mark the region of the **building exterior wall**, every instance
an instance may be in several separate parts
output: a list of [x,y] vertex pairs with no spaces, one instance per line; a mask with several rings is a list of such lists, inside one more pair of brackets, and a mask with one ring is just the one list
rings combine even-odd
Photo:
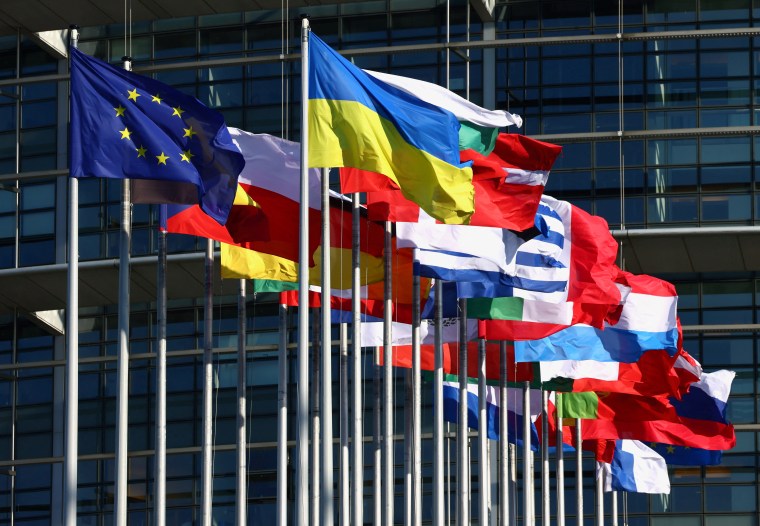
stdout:
[[[339,51],[362,50],[352,57],[358,66],[414,77],[444,85],[480,104],[494,104],[524,117],[523,133],[564,145],[545,192],[607,219],[612,229],[760,224],[760,142],[754,129],[760,110],[760,39],[730,35],[732,29],[752,28],[760,19],[760,5],[751,0],[653,0],[618,3],[599,0],[497,1],[492,22],[481,22],[464,0],[451,0],[449,34],[445,1],[435,0],[385,0],[289,10],[286,23],[278,10],[135,23],[125,49],[123,26],[82,28],[80,50],[115,63],[128,51],[138,72],[143,69],[222,111],[229,125],[299,140],[299,61],[278,59],[298,51],[300,14],[309,14],[313,31]],[[758,335],[732,330],[730,325],[760,323],[760,275],[739,271],[732,273],[663,275],[678,286],[681,323],[698,327],[685,335],[684,347],[709,370],[729,368],[738,372],[727,411],[737,427],[737,445],[716,468],[671,469],[672,492],[669,498],[627,495],[628,523],[634,526],[758,525]],[[59,73],[66,65],[23,36],[0,37],[0,190],[0,268],[22,268],[65,262],[67,184],[58,170],[65,168],[66,82],[34,82],[34,77]],[[62,479],[63,340],[32,323],[22,312],[0,314],[0,523],[59,524]],[[80,312],[79,521],[88,525],[110,523],[113,511],[116,381],[117,309],[113,306],[83,306]],[[168,320],[167,523],[188,524],[198,519],[200,506],[203,298],[170,298]],[[276,486],[277,308],[275,296],[259,293],[248,298],[249,524],[274,523]],[[138,525],[152,522],[156,312],[154,303],[132,305],[130,339],[129,522]],[[237,299],[217,296],[213,315],[218,389],[215,394],[214,516],[218,525],[234,522]],[[84,261],[118,257],[120,181],[80,180],[80,259]],[[133,206],[132,255],[156,254],[157,209],[147,205]],[[594,43],[582,38],[591,35],[689,31],[724,28],[726,36]],[[523,44],[473,49],[467,54],[441,51],[446,42],[533,39]],[[432,441],[423,440],[424,521],[430,521]],[[203,250],[203,239],[170,234],[169,253]],[[396,443],[397,522],[401,521],[403,442]],[[400,435],[403,418],[403,373],[397,373],[395,408]],[[372,454],[366,449],[365,502],[371,510]],[[616,140],[619,131],[661,131],[657,138]],[[586,502],[593,502],[592,459],[587,459]],[[395,53],[393,47],[426,43],[430,49]],[[432,411],[424,410],[423,433],[432,431]],[[700,333],[698,325],[726,325],[720,332]],[[568,520],[575,522],[574,499],[566,499]],[[432,393],[425,389],[423,408],[431,409]],[[365,434],[372,435],[373,418],[364,418]],[[290,395],[294,400],[295,365],[292,361]],[[291,342],[295,342],[295,316],[290,313]],[[293,441],[295,409],[291,404],[290,437]],[[372,356],[367,349],[365,371],[372,371]],[[207,68],[202,60],[230,60]],[[365,396],[365,411],[372,412],[372,396]],[[2,82],[22,78],[21,88]],[[708,133],[718,127],[732,129],[724,134]],[[392,50],[373,53],[366,51],[387,46]],[[568,468],[568,490],[572,490],[572,470]],[[338,405],[333,420],[337,438]]]

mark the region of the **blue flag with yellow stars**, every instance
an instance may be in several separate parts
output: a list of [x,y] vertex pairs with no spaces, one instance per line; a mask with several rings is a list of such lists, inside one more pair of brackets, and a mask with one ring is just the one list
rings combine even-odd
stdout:
[[722,451],[716,450],[710,450],[650,442],[652,443],[644,443],[663,457],[667,465],[682,466],[707,466],[720,464],[722,459]]
[[231,139],[222,115],[204,105],[195,98],[157,81],[108,64],[71,48],[71,87],[70,172],[72,177],[93,177],[141,179],[176,183],[178,192],[185,192],[189,184],[197,188],[197,202],[202,210],[221,224],[226,222],[236,193],[238,176],[245,163],[243,155]]

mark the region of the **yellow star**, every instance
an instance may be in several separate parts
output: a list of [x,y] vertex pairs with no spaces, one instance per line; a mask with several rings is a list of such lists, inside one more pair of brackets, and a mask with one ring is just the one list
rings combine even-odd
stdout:
[[194,135],[198,133],[193,130],[192,126],[188,127],[190,128],[184,129],[184,137],[187,137],[192,138],[193,136]]
[[122,140],[123,139],[130,139],[131,132],[130,132],[126,126],[124,130],[120,130]]
[[674,446],[670,445],[668,445],[666,449],[666,450],[668,454],[672,454],[676,451],[675,450]]
[[651,441],[650,446],[653,449],[657,449],[658,445],[657,443],[653,442],[652,443]]
[[136,102],[137,98],[137,97],[141,96],[137,91],[135,87],[132,91],[128,91],[128,99]]
[[158,164],[161,164],[166,165],[166,160],[170,158],[162,153],[158,156],[155,157],[158,159]]
[[192,154],[190,150],[186,150],[188,151],[183,151],[181,154],[181,161],[185,161],[189,163],[190,163],[190,159],[195,155],[193,154]]
[[152,102],[156,102],[160,104],[162,101],[162,100],[159,95],[153,95],[152,98]]
[[118,107],[114,108],[117,117],[123,116],[126,108],[119,105]]
[[147,149],[141,145],[140,147],[135,150],[138,152],[137,158],[138,156],[138,158],[142,157],[145,158],[146,156]]
[[173,110],[172,116],[176,116],[175,115],[181,118],[181,114],[185,112],[185,110],[182,110],[181,107],[175,107],[177,108],[172,108]]

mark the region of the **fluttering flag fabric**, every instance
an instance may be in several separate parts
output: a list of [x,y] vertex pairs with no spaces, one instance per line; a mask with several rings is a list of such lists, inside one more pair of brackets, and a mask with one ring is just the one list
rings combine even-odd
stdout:
[[584,324],[576,324],[541,339],[515,342],[516,361],[585,360],[631,362],[637,361],[643,352],[651,350],[664,350],[673,355],[678,353],[678,330],[676,314],[677,296],[675,289],[670,283],[645,275],[635,275],[619,270],[616,281],[621,291],[622,303],[607,315],[603,330]]
[[[488,157],[471,150],[460,151],[461,161],[472,161],[475,210],[469,222],[470,226],[487,226],[522,231],[532,229],[541,197],[554,161],[561,151],[561,147],[514,134],[500,134],[495,144],[495,149]],[[350,168],[344,168],[340,170],[342,192],[349,193],[362,191],[367,193],[367,207],[370,219],[379,221],[416,222],[419,217],[419,207],[403,197],[394,183],[379,174]]]
[[70,172],[72,177],[94,177],[166,181],[175,184],[176,193],[191,194],[204,212],[221,225],[226,222],[235,198],[238,176],[246,163],[238,147],[233,143],[221,114],[203,105],[200,101],[161,82],[118,68],[71,48],[71,75]]
[[419,205],[433,217],[447,223],[462,224],[468,221],[474,209],[474,194],[471,168],[461,163],[459,157],[459,122],[452,113],[423,101],[371,76],[348,61],[312,33],[310,37],[308,122],[309,138],[308,166],[313,167],[353,167],[382,174],[394,181],[406,197]]
[[652,442],[645,444],[665,459],[666,464],[674,466],[706,466],[719,465],[722,460],[722,450],[709,450],[691,447],[679,446]]
[[[522,435],[523,417],[523,389],[509,387],[508,392],[508,406],[506,410],[508,417],[508,441],[522,447],[524,443]],[[455,376],[447,376],[443,383],[443,406],[444,420],[453,423],[458,421],[460,397],[459,386]],[[486,392],[487,404],[487,435],[489,439],[499,440],[499,425],[501,412],[499,387],[487,386]],[[536,419],[541,413],[541,390],[529,390],[530,403],[531,437],[531,450],[537,451],[539,444],[538,432],[535,423]],[[477,383],[471,382],[467,384],[468,426],[474,429],[479,429],[479,399]]]
[[662,456],[638,440],[617,440],[614,455],[611,463],[601,463],[601,474],[603,478],[605,492],[616,491],[655,494],[670,494],[670,484],[666,462]]
[[499,128],[513,125],[519,128],[523,124],[520,116],[501,110],[488,110],[479,106],[449,90],[436,84],[407,77],[367,70],[363,70],[369,75],[408,94],[432,105],[449,111],[457,118],[460,124],[459,137],[459,150],[472,149],[486,154],[493,150]]
[[[362,346],[372,347],[383,345],[384,331],[382,322],[371,322],[361,324],[361,338]],[[392,345],[410,345],[412,341],[412,335],[413,325],[399,322],[392,322]],[[457,318],[444,318],[442,322],[442,343],[458,342],[461,321]],[[435,323],[431,320],[422,320],[420,324],[420,344],[434,344]],[[473,340],[477,338],[477,320],[467,320],[467,330],[468,340]]]
[[[235,143],[243,153],[245,165],[239,177],[237,194],[226,225],[222,226],[208,220],[198,206],[167,205],[167,218],[162,222],[166,232],[201,236],[293,261],[298,261],[300,185],[300,144],[265,134],[256,134],[230,127],[229,133]],[[319,170],[313,169],[309,171],[309,228],[308,245],[311,255],[317,249],[321,238],[321,190]]]
[[[626,418],[610,419],[583,419],[582,428],[583,439],[609,439],[628,438],[640,440],[647,443],[651,442],[711,450],[730,450],[735,444],[735,435],[733,426],[728,422],[725,415],[726,405],[732,381],[735,375],[733,371],[720,370],[712,373],[703,373],[699,382],[694,382],[680,400],[670,397],[668,406],[660,405],[665,411],[660,419],[634,419],[632,406],[625,405],[624,410],[627,414]],[[642,411],[645,407],[638,407],[637,411]]]

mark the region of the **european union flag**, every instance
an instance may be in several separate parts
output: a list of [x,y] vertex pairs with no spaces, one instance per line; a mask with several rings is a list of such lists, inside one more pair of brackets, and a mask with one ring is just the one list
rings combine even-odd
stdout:
[[76,49],[71,49],[71,92],[70,171],[72,177],[99,177],[155,180],[176,183],[179,194],[190,184],[197,188],[197,201],[205,212],[221,224],[225,223],[232,206],[237,187],[237,178],[245,163],[243,155],[232,141],[222,115],[204,105],[195,98],[155,80],[123,70],[86,55]]
[[701,466],[720,465],[722,458],[722,451],[718,450],[710,450],[650,442],[645,444],[662,456],[665,460],[666,464],[677,466]]

